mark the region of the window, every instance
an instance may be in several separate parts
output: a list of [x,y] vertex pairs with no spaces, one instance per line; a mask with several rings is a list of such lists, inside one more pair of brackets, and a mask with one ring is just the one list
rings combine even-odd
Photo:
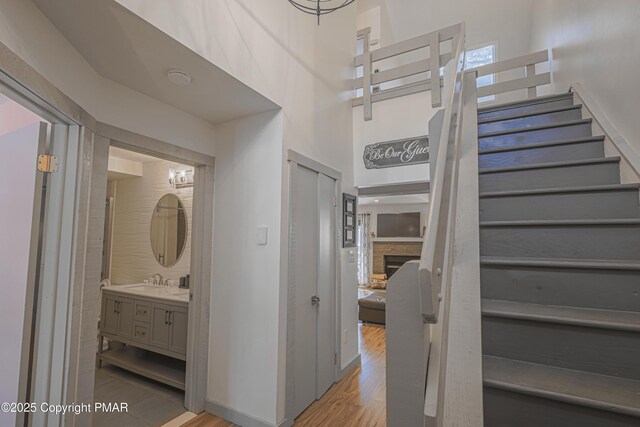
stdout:
[[[471,50],[466,52],[466,61],[465,69],[470,69],[489,64],[494,63],[496,59],[495,54],[495,44],[486,46]],[[477,86],[480,87],[495,84],[495,74],[491,74],[489,75],[482,76],[477,79]],[[495,100],[495,95],[483,97],[478,99],[479,102],[483,102]]]

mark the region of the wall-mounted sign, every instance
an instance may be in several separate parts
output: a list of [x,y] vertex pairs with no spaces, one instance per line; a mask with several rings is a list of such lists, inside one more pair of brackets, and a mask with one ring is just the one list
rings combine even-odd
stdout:
[[429,162],[429,141],[428,136],[424,136],[414,138],[371,144],[365,147],[363,158],[366,169],[375,169],[401,166],[425,163]]

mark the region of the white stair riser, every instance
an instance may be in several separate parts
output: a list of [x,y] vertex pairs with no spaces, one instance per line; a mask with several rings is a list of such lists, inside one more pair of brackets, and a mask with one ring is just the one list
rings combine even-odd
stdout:
[[480,250],[481,256],[503,257],[564,258],[562,259],[640,260],[640,225],[590,225],[548,226],[518,226],[480,227]]
[[504,152],[480,154],[479,159],[479,165],[480,169],[529,165],[562,161],[583,160],[600,158],[604,158],[604,145],[603,141],[591,141],[581,143],[547,146]]
[[599,185],[620,184],[619,163],[606,163],[565,166],[537,169],[520,170],[481,174],[479,180],[480,192],[507,191],[537,189],[560,188],[565,187]]
[[481,267],[481,286],[483,298],[544,305],[552,305],[640,312],[640,271],[626,270],[588,269],[565,268],[485,265]]
[[587,122],[580,122],[579,124],[524,131],[492,136],[479,136],[479,150],[485,150],[499,148],[519,146],[527,144],[565,140],[592,136],[591,124]]
[[512,115],[532,112],[548,110],[548,109],[569,106],[573,105],[573,100],[570,98],[566,98],[562,99],[547,102],[520,106],[495,111],[479,112],[478,117],[479,120],[492,118],[513,116]]
[[480,198],[480,221],[538,220],[569,219],[602,219],[635,218],[640,217],[640,211],[639,194],[637,189],[587,192],[539,194]]
[[521,128],[545,125],[550,124],[566,122],[567,121],[578,120],[582,118],[580,109],[570,109],[572,110],[567,110],[518,118],[508,119],[492,122],[478,124],[478,130],[480,135],[486,133],[517,129]]
[[617,377],[640,380],[640,333],[537,321],[495,317],[483,315],[482,328],[483,354],[508,358],[522,361],[578,370]]

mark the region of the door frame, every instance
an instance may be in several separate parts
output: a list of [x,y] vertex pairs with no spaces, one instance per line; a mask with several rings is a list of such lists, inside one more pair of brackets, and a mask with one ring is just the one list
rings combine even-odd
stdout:
[[[77,209],[88,197],[79,194],[83,178],[79,173],[82,168],[85,128],[69,114],[62,111],[28,88],[22,81],[28,81],[53,96],[59,92],[35,71],[24,64],[4,46],[0,43],[0,92],[50,123],[46,144],[39,144],[39,153],[56,155],[59,163],[58,171],[48,175],[45,180],[44,173],[37,171],[36,185],[47,182],[47,193],[44,199],[34,200],[35,207],[41,211],[38,217],[33,218],[25,312],[23,323],[23,340],[21,348],[19,391],[18,401],[26,402],[39,400],[54,404],[60,403],[69,394],[68,378],[74,378],[67,361],[70,357],[69,344],[73,339],[71,330],[68,326],[68,313],[73,301],[75,275],[83,270],[78,268],[77,249],[84,233],[77,226],[84,214]],[[16,426],[46,420],[55,424],[60,418],[54,414],[29,414],[17,412]],[[57,99],[61,104],[73,103],[63,96]],[[44,294],[39,291],[51,288]],[[14,78],[16,74],[24,79]]]
[[289,249],[292,244],[293,233],[291,233],[293,205],[291,195],[294,177],[293,170],[298,165],[327,176],[335,180],[335,201],[334,205],[335,225],[335,248],[333,252],[335,269],[335,303],[333,307],[334,325],[334,341],[335,357],[333,383],[339,381],[341,371],[340,366],[341,344],[340,338],[341,322],[341,258],[340,253],[342,238],[341,228],[342,224],[341,206],[342,176],[341,172],[303,155],[293,150],[287,149],[287,167],[285,167],[286,175],[284,180],[286,188],[285,207],[284,211],[288,213],[285,231],[287,244],[286,249],[286,265],[283,269],[286,273],[286,311],[287,315],[286,350],[284,420],[278,425],[283,426],[293,425],[294,419],[294,408],[295,396],[294,392],[295,376],[295,367],[293,362],[295,358],[294,325],[293,315],[295,296],[295,284],[292,276],[293,270],[293,252]]
[[[214,169],[215,158],[162,141],[125,130],[98,121],[96,132],[110,141],[108,145],[194,167],[193,202],[191,224],[191,276],[190,299],[188,317],[187,348],[185,390],[185,406],[190,412],[199,413],[204,411],[208,376],[209,320],[212,277],[212,262],[205,262],[212,259],[213,247]],[[102,228],[105,224],[93,224]]]
[[[47,398],[48,403],[77,403],[77,394],[87,377],[80,378],[81,336],[95,334],[99,310],[99,292],[95,302],[90,300],[84,291],[87,277],[97,272],[99,281],[101,257],[92,257],[87,253],[88,233],[99,222],[98,230],[103,230],[104,208],[104,197],[100,198],[101,191],[94,192],[101,182],[106,183],[107,158],[109,139],[116,140],[120,146],[164,158],[175,159],[194,166],[195,178],[192,226],[193,239],[192,260],[192,282],[198,285],[193,288],[193,299],[198,302],[189,309],[188,355],[192,360],[187,365],[187,389],[185,393],[185,407],[194,412],[204,411],[208,374],[209,319],[212,278],[214,158],[209,156],[99,122],[0,41],[0,89],[3,93],[53,124],[67,124],[72,135],[70,148],[59,161],[66,164],[64,188],[70,196],[65,198],[64,207],[73,217],[72,230],[67,230],[69,244],[50,255],[61,259],[61,249],[65,263],[61,268],[68,272],[69,297],[55,308],[64,309],[65,315],[58,318],[66,323],[58,326],[65,338],[65,344],[54,348],[38,348],[38,352],[50,353],[49,360],[59,362],[63,366],[56,366],[58,383],[51,384],[51,376],[46,378],[48,385],[39,393],[62,400],[57,402]],[[65,424],[74,424],[78,416],[70,413],[54,421]],[[82,331],[82,311],[90,312],[89,316],[93,322]],[[90,235],[101,242],[103,231]],[[22,427],[25,418],[18,415],[17,425]],[[61,232],[63,224],[58,224],[52,232]],[[20,391],[27,390],[26,384],[20,384]],[[92,370],[89,374],[95,374],[95,364],[91,363]],[[157,156],[157,150],[163,150],[163,155]],[[21,366],[27,363],[22,355]],[[94,395],[91,387],[91,401]]]

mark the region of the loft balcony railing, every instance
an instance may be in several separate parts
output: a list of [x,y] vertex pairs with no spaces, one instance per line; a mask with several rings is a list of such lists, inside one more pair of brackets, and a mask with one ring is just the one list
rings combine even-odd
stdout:
[[[372,103],[385,100],[430,90],[431,94],[432,106],[436,108],[442,105],[440,69],[451,60],[452,56],[451,46],[459,30],[459,24],[449,27],[378,49],[370,52],[370,27],[358,32],[358,38],[362,39],[363,53],[355,57],[354,63],[356,70],[362,67],[362,76],[355,79],[356,94],[362,89],[362,95],[353,99],[353,106],[363,106],[365,120],[372,120]],[[394,67],[389,69],[376,72],[386,60],[403,61],[409,53],[423,50],[429,53],[427,58]],[[417,81],[403,84],[403,80],[414,76],[420,76]],[[383,83],[393,87],[388,89],[378,90]]]

